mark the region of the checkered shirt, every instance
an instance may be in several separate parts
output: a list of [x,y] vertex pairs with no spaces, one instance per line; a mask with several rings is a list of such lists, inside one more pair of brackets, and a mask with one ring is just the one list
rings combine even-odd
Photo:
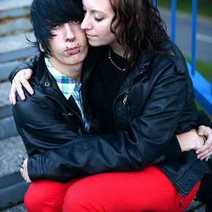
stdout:
[[81,115],[84,125],[85,129],[89,130],[89,125],[86,119],[85,114],[83,108],[81,93],[81,82],[63,74],[54,68],[49,59],[50,58],[45,58],[45,62],[48,70],[55,79],[59,88],[67,100],[72,96],[74,99],[80,111]]

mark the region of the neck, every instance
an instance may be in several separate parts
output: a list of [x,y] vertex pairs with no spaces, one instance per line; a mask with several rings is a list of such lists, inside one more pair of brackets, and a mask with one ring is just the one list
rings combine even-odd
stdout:
[[118,55],[122,57],[124,57],[124,48],[116,41],[114,42],[110,45],[110,46],[114,52]]
[[52,57],[51,56],[50,61],[51,63],[54,68],[61,73],[65,75],[74,79],[75,79],[79,80],[81,76],[82,67],[83,63],[82,62],[72,65],[62,63],[56,59]]

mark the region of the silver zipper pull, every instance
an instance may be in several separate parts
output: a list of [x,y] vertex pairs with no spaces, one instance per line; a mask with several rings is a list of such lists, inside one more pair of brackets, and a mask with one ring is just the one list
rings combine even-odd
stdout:
[[67,116],[72,116],[74,115],[70,112],[66,113],[62,113],[62,115]]
[[126,95],[123,100],[123,104],[125,105],[127,101],[128,97],[128,95]]

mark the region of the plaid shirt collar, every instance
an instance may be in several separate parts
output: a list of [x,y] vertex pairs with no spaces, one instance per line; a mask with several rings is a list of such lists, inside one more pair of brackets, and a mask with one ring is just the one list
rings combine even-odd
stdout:
[[70,77],[63,74],[54,68],[52,64],[51,63],[49,58],[45,58],[45,62],[48,70],[52,75],[55,79],[59,88],[63,94],[66,98],[67,99],[69,99],[71,95],[76,96],[75,94],[80,92],[81,84],[79,80],[76,80]]

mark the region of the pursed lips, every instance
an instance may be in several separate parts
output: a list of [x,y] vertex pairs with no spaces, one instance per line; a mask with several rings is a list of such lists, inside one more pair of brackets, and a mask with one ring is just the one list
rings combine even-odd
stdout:
[[67,48],[64,52],[69,55],[74,55],[79,53],[80,51],[80,46],[75,46],[77,47]]

